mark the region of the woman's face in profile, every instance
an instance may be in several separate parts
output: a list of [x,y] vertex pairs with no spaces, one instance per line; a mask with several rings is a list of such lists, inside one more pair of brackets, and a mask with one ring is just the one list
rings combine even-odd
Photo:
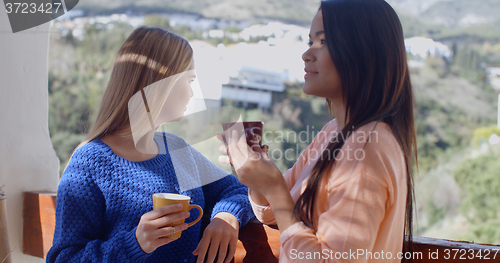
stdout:
[[324,31],[323,18],[321,9],[315,16],[312,21],[309,36],[309,48],[302,56],[302,58],[305,63],[305,71],[303,91],[307,94],[331,99],[332,101],[336,98],[341,98],[341,81],[337,70],[331,58],[328,48]]
[[166,117],[164,121],[181,121],[187,108],[186,107],[190,100],[193,95],[193,91],[191,87],[191,83],[196,79],[196,76],[194,68],[194,62],[192,61],[187,71],[183,72],[179,78],[175,83],[172,88],[161,110],[160,115]]

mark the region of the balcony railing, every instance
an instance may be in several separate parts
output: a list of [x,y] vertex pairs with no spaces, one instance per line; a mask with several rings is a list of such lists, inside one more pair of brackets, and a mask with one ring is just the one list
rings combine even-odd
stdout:
[[[23,253],[42,258],[45,258],[46,254],[51,247],[55,224],[56,193],[40,193],[26,192],[24,195],[24,209],[23,215],[24,219],[23,240]],[[460,262],[464,263],[481,262],[500,262],[500,246],[494,245],[481,244],[470,242],[456,241],[414,236],[413,258],[415,263]],[[234,259],[234,263],[252,262],[265,263],[269,263],[278,262],[280,250],[280,232],[273,226],[264,225],[257,221],[252,221],[240,229],[238,245]],[[205,218],[202,222],[202,226],[208,224],[209,219]]]

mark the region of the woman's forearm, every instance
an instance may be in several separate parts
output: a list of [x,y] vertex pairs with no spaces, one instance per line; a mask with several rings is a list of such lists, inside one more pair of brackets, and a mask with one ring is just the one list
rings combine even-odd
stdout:
[[292,225],[298,221],[293,217],[294,202],[292,197],[290,193],[286,187],[277,187],[276,190],[264,197],[268,200],[276,220],[280,232],[282,232]]

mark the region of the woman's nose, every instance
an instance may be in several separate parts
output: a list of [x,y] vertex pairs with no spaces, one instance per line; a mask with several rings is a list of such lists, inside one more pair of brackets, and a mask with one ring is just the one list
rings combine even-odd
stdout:
[[313,57],[312,53],[311,55],[311,50],[310,48],[302,54],[302,59],[304,62],[308,62],[312,61]]

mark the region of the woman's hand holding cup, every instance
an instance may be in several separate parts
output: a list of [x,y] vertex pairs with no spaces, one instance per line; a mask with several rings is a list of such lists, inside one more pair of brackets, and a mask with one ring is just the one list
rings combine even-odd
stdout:
[[165,238],[161,238],[169,235],[186,230],[189,224],[185,223],[175,226],[167,226],[177,221],[184,220],[190,216],[189,212],[182,211],[184,205],[180,204],[173,204],[175,205],[164,206],[144,214],[141,218],[136,230],[136,238],[142,250],[146,253],[151,253],[159,247],[176,240],[177,239]]
[[[181,237],[181,232],[185,230],[199,221],[203,215],[203,211],[201,207],[197,205],[189,204],[191,198],[188,196],[171,193],[156,193],[152,195],[153,203],[153,211],[147,213],[142,216],[136,231],[136,237],[143,251],[149,254],[159,247],[176,240]],[[189,209],[199,209],[199,217],[192,222],[188,223],[184,223],[184,220],[190,216]]]

